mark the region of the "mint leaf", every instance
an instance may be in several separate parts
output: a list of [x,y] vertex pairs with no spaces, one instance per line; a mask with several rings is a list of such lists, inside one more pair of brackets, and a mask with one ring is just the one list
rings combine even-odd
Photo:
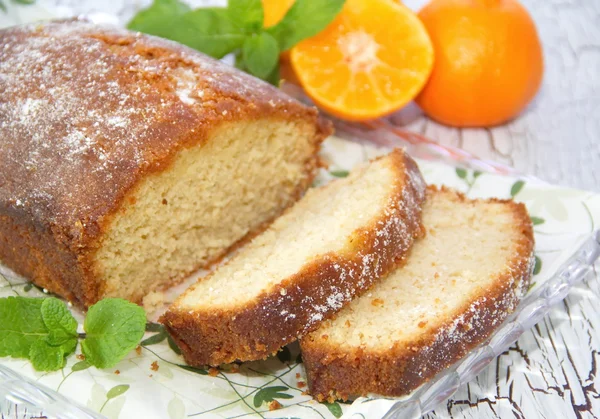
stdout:
[[75,351],[77,344],[77,322],[63,301],[61,301],[56,298],[47,298],[42,301],[41,310],[42,318],[48,330],[48,334],[45,340],[48,345],[55,347],[60,346],[64,356],[68,356]]
[[29,358],[35,370],[40,371],[53,371],[63,368],[66,362],[65,353],[62,346],[52,346],[44,340],[37,340],[31,345],[30,349]]
[[261,29],[263,25],[264,15],[263,6],[261,0],[228,0],[228,7],[230,19],[233,24],[247,32],[253,32]]
[[263,32],[257,35],[249,37],[244,41],[242,53],[245,66],[251,74],[262,79],[266,78],[271,73],[278,63],[279,57],[279,50],[277,41],[267,32]]
[[276,65],[272,71],[268,76],[264,78],[264,80],[273,85],[279,88],[279,84],[281,80],[280,73],[280,67],[279,60],[276,64]]
[[127,25],[128,29],[134,30],[157,36],[168,38],[173,27],[181,16],[191,10],[188,5],[177,0],[154,0],[153,4],[149,7],[137,13]]
[[220,58],[242,47],[244,40],[246,36],[241,28],[237,27],[230,19],[229,11],[226,8],[200,8],[187,13],[182,16],[171,29],[167,38],[181,43],[216,58]]
[[55,331],[63,331],[66,335],[77,336],[77,322],[69,310],[64,302],[56,298],[47,298],[43,300],[41,307],[41,312],[42,318],[48,330]]
[[286,51],[301,41],[317,34],[327,27],[333,20],[341,10],[344,4],[344,0],[296,0],[281,21],[267,30],[278,40],[281,51]]
[[32,344],[45,338],[48,332],[47,328],[42,319],[41,310],[43,299],[37,298],[13,297],[9,297],[0,299],[0,357],[9,356],[20,358],[28,358]]
[[146,316],[144,310],[140,307],[123,299],[111,298],[102,300],[91,307],[88,311],[84,324],[84,328],[86,332],[86,337],[82,342],[82,350],[87,362],[99,368],[108,368],[115,365],[133,349],[137,346],[144,333],[146,322]]

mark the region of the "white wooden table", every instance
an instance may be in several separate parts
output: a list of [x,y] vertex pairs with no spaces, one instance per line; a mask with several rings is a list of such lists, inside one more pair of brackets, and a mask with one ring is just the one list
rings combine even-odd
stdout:
[[[454,129],[442,126],[412,112],[407,128],[421,133],[443,144],[462,148],[477,156],[510,165],[522,172],[533,175],[551,183],[600,192],[600,0],[522,0],[535,20],[544,46],[545,74],[542,88],[535,100],[519,118],[506,125],[490,129]],[[493,418],[497,417],[556,418],[597,418],[600,414],[600,263],[587,282],[577,287],[563,303],[558,305],[533,329],[523,335],[516,344],[498,358],[471,383],[463,387],[447,402],[437,408],[428,418]],[[149,2],[140,0],[37,0],[43,4],[69,13],[98,12],[116,15],[124,22],[140,7]],[[424,4],[424,0],[408,0],[407,4],[415,9]],[[188,2],[197,5],[201,0]]]

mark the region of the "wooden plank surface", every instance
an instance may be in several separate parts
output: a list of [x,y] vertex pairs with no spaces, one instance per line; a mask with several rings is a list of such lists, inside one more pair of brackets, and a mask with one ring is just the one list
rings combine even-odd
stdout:
[[[522,116],[506,125],[489,129],[455,129],[442,126],[423,117],[415,107],[408,109],[400,115],[407,127],[445,144],[460,147],[480,157],[501,162],[552,183],[600,192],[600,0],[522,0],[536,22],[544,47],[546,71],[542,88],[535,100]],[[600,376],[598,369],[600,358],[600,264],[591,276],[576,289],[533,329],[525,333],[516,344],[498,358],[471,383],[462,387],[448,402],[441,405],[426,418],[595,418],[600,416]],[[63,14],[98,12],[117,15],[122,23],[149,1],[55,0],[38,0],[43,4]],[[415,9],[424,4],[424,0],[410,0],[406,3]]]

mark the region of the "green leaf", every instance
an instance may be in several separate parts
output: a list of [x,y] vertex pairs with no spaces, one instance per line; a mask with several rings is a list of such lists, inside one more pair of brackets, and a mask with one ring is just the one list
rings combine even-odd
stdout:
[[63,351],[65,357],[75,352],[77,346],[78,340],[77,336],[70,335],[60,330],[56,330],[54,331],[50,331],[46,339],[45,340],[48,345],[55,347],[60,346]]
[[87,361],[83,360],[76,363],[71,367],[71,370],[74,372],[85,370],[91,366]]
[[10,356],[18,358],[29,358],[31,346],[37,341],[44,340],[48,334],[48,330],[42,318],[41,311],[41,307],[44,299],[38,298],[12,297],[0,298],[0,357],[6,356]]
[[202,369],[186,365],[181,364],[177,364],[179,367],[185,370],[201,375],[208,375],[208,371],[207,371],[204,369]]
[[540,256],[535,255],[535,263],[533,271],[533,275],[537,275],[541,272],[542,266],[542,262],[541,258],[538,257]]
[[89,363],[99,368],[109,368],[115,365],[137,346],[144,334],[146,323],[146,315],[142,308],[125,300],[116,298],[109,298],[100,301],[89,308],[84,324],[86,337],[82,342],[82,351]]
[[281,349],[276,355],[279,360],[283,363],[286,363],[291,361],[291,353],[287,346],[285,346],[281,348]]
[[153,4],[149,7],[137,13],[127,24],[127,28],[133,30],[153,35],[169,38],[172,29],[182,15],[190,11],[190,7],[186,4],[178,0],[154,0]]
[[512,185],[510,193],[511,195],[511,197],[515,197],[521,190],[525,184],[525,182],[521,180],[520,180],[518,181],[517,181]]
[[212,7],[214,8],[200,8],[187,13],[181,16],[173,27],[169,30],[168,38],[181,43],[216,58],[220,58],[242,47],[246,34],[230,20],[228,9]]
[[264,78],[264,80],[273,85],[277,87],[279,87],[280,81],[281,81],[280,70],[280,66],[279,61],[278,61],[275,67],[272,71],[268,76]]
[[467,172],[465,169],[461,168],[456,168],[456,174],[459,178],[464,179],[467,177]]
[[7,10],[6,6],[2,0],[0,0],[0,10],[2,10],[5,14],[7,11]]
[[25,5],[29,5],[34,4],[36,0],[13,0],[14,3]]
[[173,339],[169,334],[167,337],[168,344],[171,349],[178,355],[181,355],[181,351]]
[[167,332],[163,330],[163,331],[148,338],[144,340],[139,344],[142,346],[148,346],[152,345],[157,344],[163,341],[167,338]]
[[245,66],[251,74],[262,79],[266,78],[271,73],[278,63],[279,57],[279,50],[277,42],[271,35],[266,32],[261,33],[247,38],[243,44],[242,55]]
[[65,353],[62,346],[52,346],[43,340],[37,340],[31,345],[30,349],[29,358],[35,370],[40,371],[53,371],[61,369],[65,364]]
[[349,175],[349,171],[343,170],[336,170],[334,171],[330,171],[330,174],[335,177],[342,178],[346,177]]
[[281,21],[267,30],[277,39],[281,51],[286,51],[301,41],[317,34],[328,26],[342,9],[345,0],[296,0]]
[[253,402],[256,408],[260,407],[264,402],[271,402],[277,399],[290,399],[294,397],[286,393],[281,392],[289,390],[288,387],[282,386],[273,386],[269,387],[262,388],[255,394]]
[[47,328],[51,331],[60,331],[69,336],[77,336],[77,322],[69,310],[64,302],[56,298],[45,298],[41,306],[41,312],[42,318]]
[[473,174],[473,178],[475,179],[479,177],[482,173],[481,171],[474,171]]
[[327,408],[336,418],[340,418],[343,414],[343,412],[341,407],[338,402],[330,403],[324,402],[326,403],[323,403]]
[[122,384],[124,385],[117,385],[113,387],[107,392],[106,396],[107,400],[109,400],[117,397],[125,393],[130,387],[130,385],[126,384]]
[[544,222],[545,224],[545,219],[544,219],[540,217],[531,216],[531,219],[532,223],[534,226],[543,224]]
[[263,6],[261,0],[228,0],[228,8],[230,19],[234,25],[247,32],[253,32],[261,29],[263,25],[264,15]]
[[33,284],[31,283],[29,283],[25,285],[23,289],[25,291],[23,292],[28,292],[33,288]]

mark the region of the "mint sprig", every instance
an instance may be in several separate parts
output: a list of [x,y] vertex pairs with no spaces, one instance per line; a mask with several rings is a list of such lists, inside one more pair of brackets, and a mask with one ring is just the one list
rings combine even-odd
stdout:
[[275,85],[279,83],[278,57],[281,52],[288,50],[301,41],[315,35],[324,29],[337,15],[341,10],[345,0],[296,0],[279,23],[269,28],[264,28],[264,12],[261,0],[229,0],[226,8],[212,7],[199,8],[192,10],[184,3],[178,0],[155,0],[150,7],[139,12],[126,26],[130,29],[174,40],[216,58],[220,58],[231,53],[235,54],[236,67]]
[[79,334],[77,330],[77,323],[65,303],[55,298],[41,298],[9,297],[0,299],[0,357],[8,356],[29,359],[37,371],[53,371],[64,367],[68,356],[75,352],[78,341],[82,339],[82,350],[88,364],[101,368],[112,367],[137,346],[145,331],[146,318],[144,309],[123,299],[105,299],[90,307],[85,320],[84,327],[85,333]]

